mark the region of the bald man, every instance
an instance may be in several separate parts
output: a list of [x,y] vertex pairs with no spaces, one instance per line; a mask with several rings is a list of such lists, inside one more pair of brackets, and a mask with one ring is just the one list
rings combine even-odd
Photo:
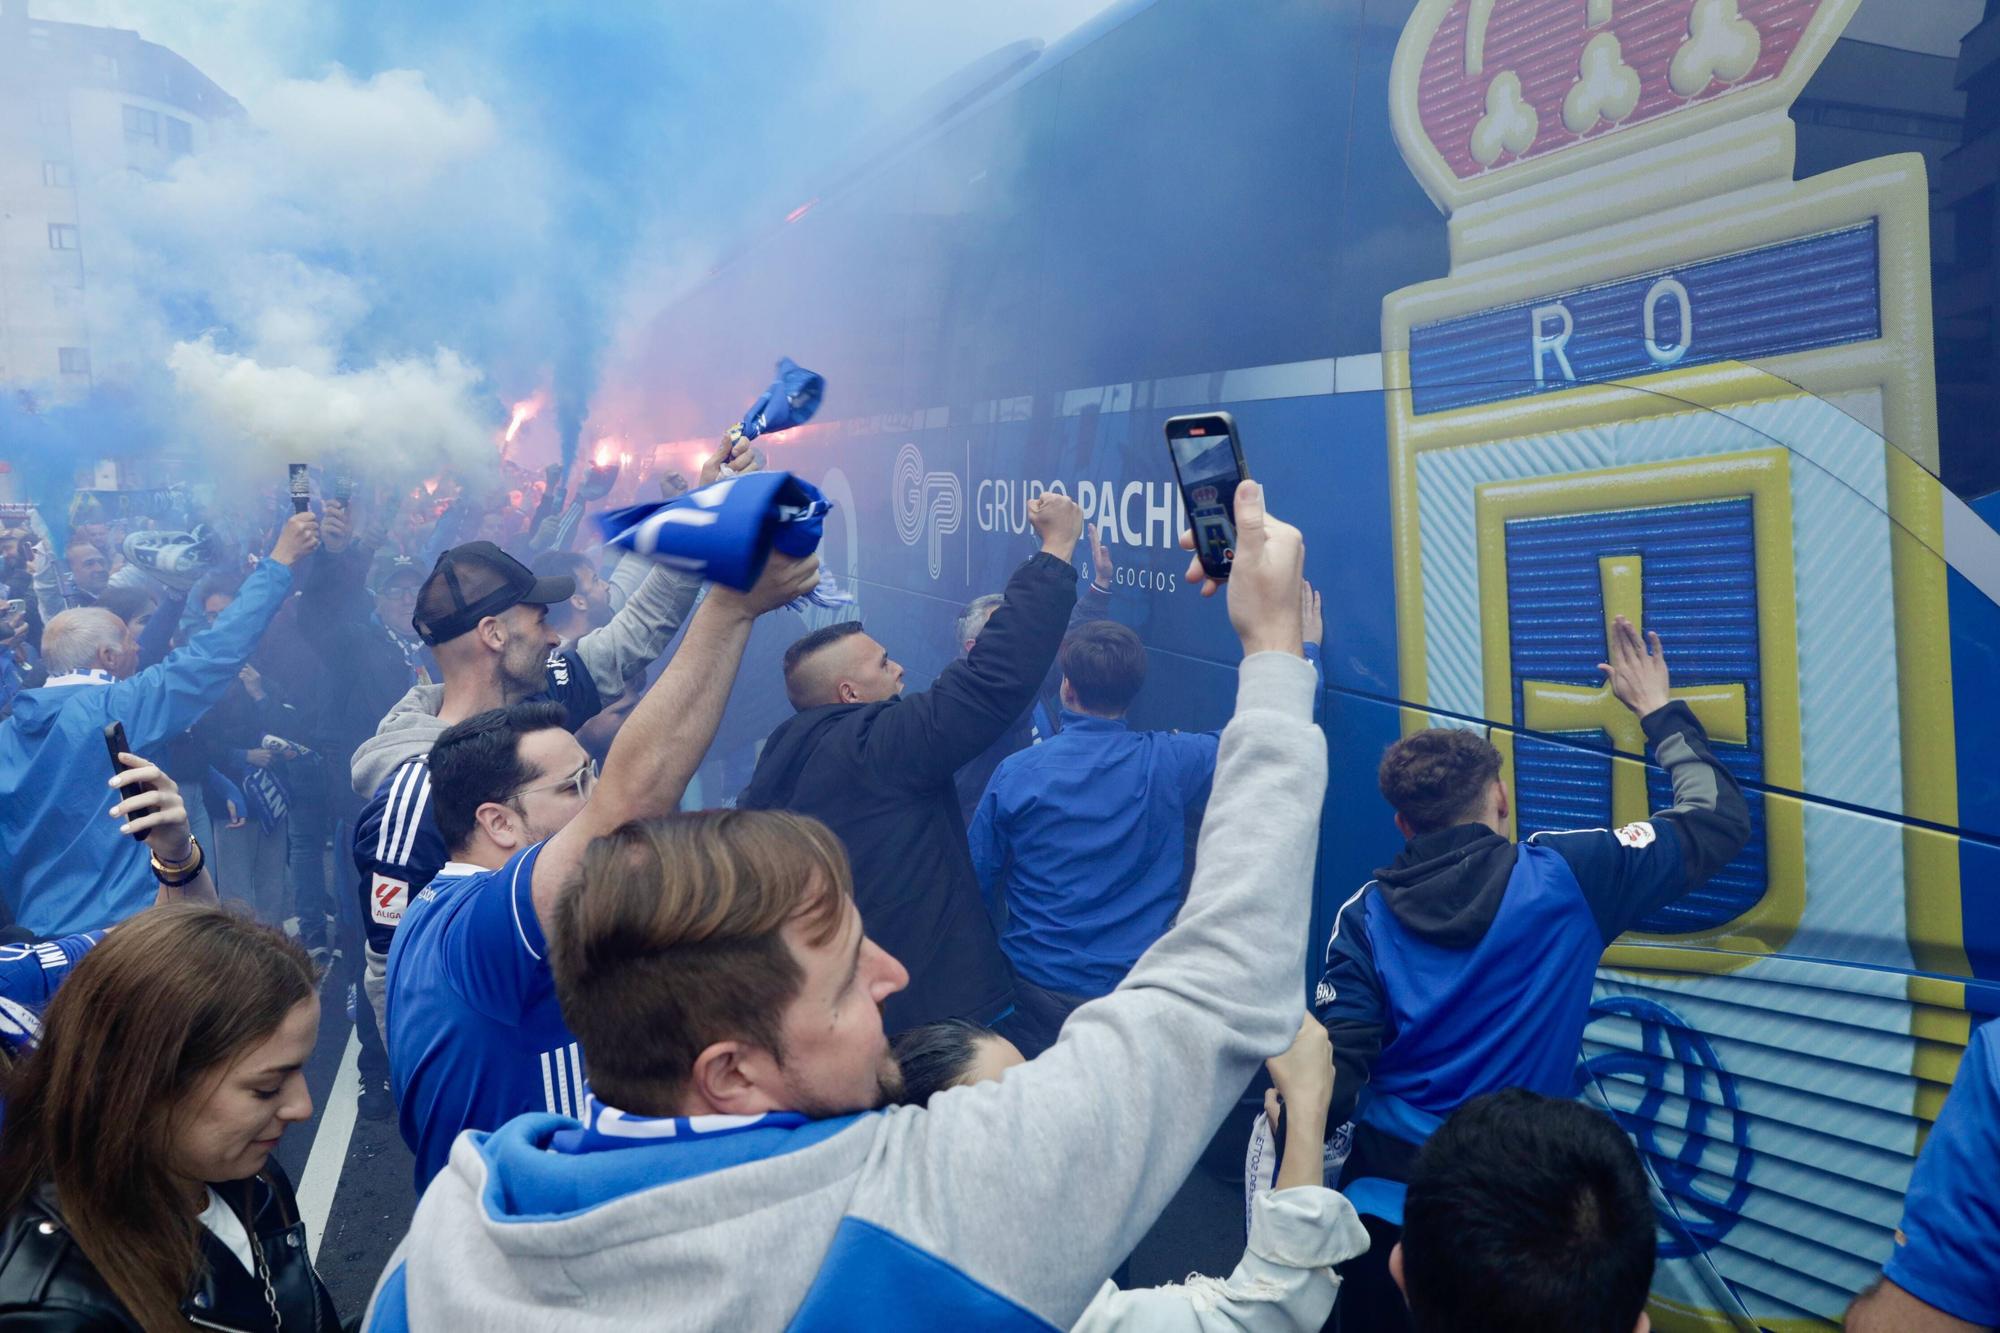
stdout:
[[842,837],[852,862],[856,900],[873,939],[909,969],[910,985],[884,1003],[885,1024],[891,1032],[954,1017],[1006,1029],[1014,1000],[1012,978],[980,896],[953,777],[961,766],[979,756],[1029,707],[1058,650],[1076,599],[1077,576],[1070,563],[1082,530],[1082,511],[1065,495],[1043,494],[1029,508],[1042,550],[1015,571],[998,606],[967,656],[945,667],[929,690],[903,697],[904,669],[855,621],[825,627],[792,644],[784,659],[786,690],[796,714],[771,733],[739,807],[786,809],[818,817]]

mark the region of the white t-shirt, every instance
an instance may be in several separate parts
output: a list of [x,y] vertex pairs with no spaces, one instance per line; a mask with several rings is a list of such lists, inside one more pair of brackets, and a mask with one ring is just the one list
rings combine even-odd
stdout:
[[208,1191],[208,1204],[198,1219],[240,1262],[247,1273],[255,1277],[256,1271],[248,1233],[240,1218],[211,1187]]

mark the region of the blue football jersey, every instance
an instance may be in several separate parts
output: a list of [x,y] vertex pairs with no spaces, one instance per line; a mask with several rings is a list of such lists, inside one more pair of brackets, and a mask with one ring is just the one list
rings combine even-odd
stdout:
[[547,947],[532,901],[533,867],[544,843],[518,852],[498,871],[451,863],[409,900],[387,962],[386,1046],[402,1135],[416,1156],[416,1187],[420,1194],[448,1159],[451,1144],[462,1130],[493,1130],[518,1115],[537,1110],[577,1116],[583,1107],[584,1078],[576,1041],[563,1022],[546,956]]
[[41,1013],[76,963],[105,937],[104,929],[42,942],[0,945],[0,1041],[16,1059],[32,1049],[39,1037]]
[[1961,1062],[1957,1077],[1910,1180],[1901,1229],[1904,1236],[1885,1267],[1885,1277],[1912,1295],[1947,1314],[1983,1327],[2000,1324],[2000,1197],[1993,1188],[1994,1165],[2000,1161],[2000,1022],[1989,1021],[1976,1030]]
[[[422,890],[449,858],[430,806],[430,781],[424,756],[405,761],[379,786],[356,823],[352,852],[363,900],[363,921],[369,947],[378,955],[387,954],[397,925],[413,895]],[[544,698],[564,705],[572,732],[602,712],[602,700],[587,668],[571,649],[559,649],[548,658]]]

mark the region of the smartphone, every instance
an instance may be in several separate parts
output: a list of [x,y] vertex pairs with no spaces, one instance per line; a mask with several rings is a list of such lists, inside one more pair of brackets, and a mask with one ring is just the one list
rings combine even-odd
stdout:
[[15,598],[9,598],[5,604],[7,616],[25,616],[27,609],[27,603],[25,599]]
[[1236,425],[1230,414],[1220,411],[1171,417],[1165,424],[1167,443],[1195,543],[1196,554],[1207,577],[1226,581],[1232,567],[1236,537],[1234,502],[1236,487],[1249,477]]
[[[125,772],[127,767],[120,760],[120,754],[131,752],[123,722],[114,721],[105,727],[103,733],[114,774]],[[134,795],[153,790],[152,783],[135,783],[119,789],[121,801]],[[143,843],[147,834],[143,832],[131,834],[135,840]]]

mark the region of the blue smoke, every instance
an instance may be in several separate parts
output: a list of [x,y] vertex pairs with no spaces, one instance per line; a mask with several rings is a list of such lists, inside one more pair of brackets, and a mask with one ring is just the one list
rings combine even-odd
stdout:
[[[564,464],[572,461],[636,258],[649,235],[678,242],[727,236],[760,211],[787,208],[853,128],[853,117],[840,114],[848,93],[814,66],[837,21],[836,7],[796,0],[745,8],[696,0],[660,6],[547,4],[503,6],[448,0],[423,5],[357,0],[320,9],[322,27],[308,44],[363,79],[396,68],[416,68],[446,100],[477,96],[493,110],[508,141],[536,149],[549,168],[545,245],[529,254],[455,250],[447,268],[413,276],[427,294],[422,306],[450,317],[433,331],[424,309],[403,309],[394,321],[411,342],[429,334],[495,369],[550,372]],[[519,292],[510,308],[530,315],[483,328],[462,316],[504,288]],[[493,205],[509,207],[503,185]]]

